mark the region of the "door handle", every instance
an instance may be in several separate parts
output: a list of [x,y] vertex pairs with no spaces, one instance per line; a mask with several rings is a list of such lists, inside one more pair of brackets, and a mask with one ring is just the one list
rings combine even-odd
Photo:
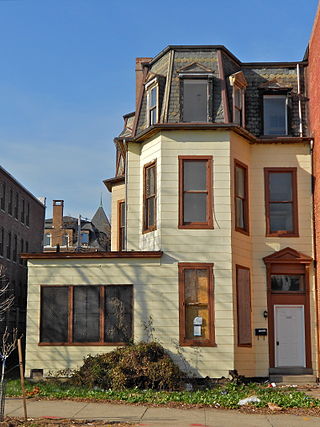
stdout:
[[276,341],[276,345],[279,346],[279,341]]

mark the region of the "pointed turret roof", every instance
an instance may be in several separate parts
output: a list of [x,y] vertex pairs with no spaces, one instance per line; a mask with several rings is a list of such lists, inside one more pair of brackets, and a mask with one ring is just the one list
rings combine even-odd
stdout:
[[106,214],[103,208],[102,201],[101,199],[100,204],[98,208],[91,221],[92,223],[98,230],[107,234],[110,230],[110,223]]

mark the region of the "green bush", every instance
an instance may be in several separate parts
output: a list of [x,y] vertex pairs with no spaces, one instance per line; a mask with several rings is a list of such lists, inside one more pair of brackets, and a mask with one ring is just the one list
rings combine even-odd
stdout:
[[85,358],[82,366],[73,375],[70,380],[72,384],[91,387],[96,387],[104,389],[122,390],[128,388],[163,390],[174,390],[179,388],[182,375],[181,371],[174,363],[161,345],[155,342],[149,343],[141,343],[119,348],[111,352],[94,356],[89,355]]

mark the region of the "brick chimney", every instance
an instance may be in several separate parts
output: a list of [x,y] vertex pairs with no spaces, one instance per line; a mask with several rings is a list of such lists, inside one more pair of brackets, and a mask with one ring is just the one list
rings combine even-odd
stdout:
[[147,63],[151,61],[154,58],[146,57],[138,57],[140,58],[136,58],[136,111],[137,109],[139,96],[143,81],[143,63]]
[[53,224],[54,229],[59,230],[62,228],[63,224],[63,211],[64,201],[62,200],[53,200],[53,221],[52,226]]

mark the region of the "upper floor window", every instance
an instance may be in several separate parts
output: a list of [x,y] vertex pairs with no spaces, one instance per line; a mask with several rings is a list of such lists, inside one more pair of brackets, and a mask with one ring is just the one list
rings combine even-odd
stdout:
[[179,156],[179,228],[213,228],[212,211],[212,156]]
[[118,250],[120,251],[124,251],[125,249],[125,201],[119,201],[118,204]]
[[11,247],[12,241],[11,243],[12,237],[12,233],[10,232],[8,232],[7,247],[7,255],[6,253],[7,259],[11,259]]
[[[45,233],[44,238],[44,246],[46,246],[50,247],[51,245],[51,234],[49,233]],[[22,247],[23,245],[23,239],[21,245]]]
[[2,182],[1,189],[0,207],[3,210],[5,210],[5,206],[6,192],[6,183],[4,182]]
[[246,166],[238,161],[235,161],[234,179],[235,197],[235,227],[237,231],[245,232],[247,234],[249,230],[248,199],[248,170]]
[[24,223],[25,219],[25,201],[23,198],[21,201],[21,222]]
[[264,135],[288,135],[288,99],[286,95],[276,95],[263,95],[263,131]]
[[9,193],[8,209],[8,213],[11,215],[12,215],[13,209],[13,192],[12,188],[10,188]]
[[81,232],[81,245],[87,246],[89,243],[89,232]]
[[144,207],[143,230],[144,232],[148,231],[152,231],[156,229],[156,161],[144,166],[144,193],[143,191],[144,199]]
[[183,82],[183,95],[182,116],[184,122],[207,122],[209,114],[208,107],[208,95],[209,91],[208,84],[208,79],[188,79],[186,78],[182,80]]
[[146,86],[147,92],[147,101],[148,121],[148,126],[152,126],[154,124],[158,122],[158,84],[154,84],[151,86]]
[[27,202],[27,206],[26,221],[26,225],[29,226],[30,224],[30,204],[31,203]]
[[298,218],[297,195],[297,172],[296,168],[265,168],[265,190],[266,216],[267,236],[280,236],[298,237]]
[[0,228],[0,256],[3,256],[4,254],[4,228],[2,225]]
[[14,216],[17,220],[18,219],[19,205],[19,195],[20,194],[16,193],[15,201]]
[[245,126],[244,119],[244,89],[234,85],[233,90],[233,122],[241,126]]

